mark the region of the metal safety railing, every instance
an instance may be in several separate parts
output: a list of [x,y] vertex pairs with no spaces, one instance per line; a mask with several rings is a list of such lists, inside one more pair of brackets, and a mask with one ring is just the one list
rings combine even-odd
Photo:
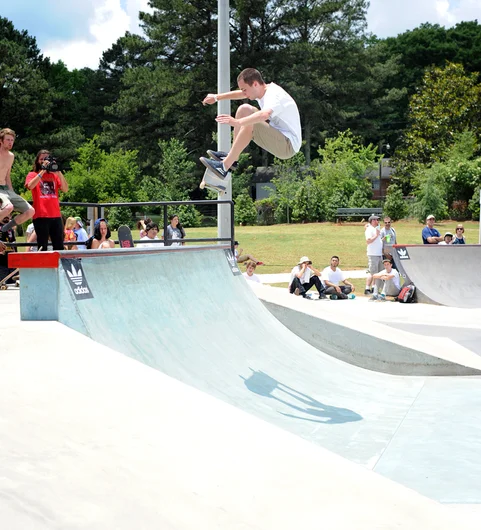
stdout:
[[[186,238],[181,241],[193,243],[198,242],[206,243],[209,242],[228,242],[233,252],[234,250],[234,204],[232,200],[192,200],[188,201],[162,201],[140,202],[104,203],[68,202],[61,201],[60,206],[94,208],[94,214],[92,222],[97,219],[102,218],[104,209],[114,207],[120,208],[145,207],[162,207],[163,231],[164,239],[158,242],[163,242],[165,246],[169,246],[173,242],[179,241],[168,238],[167,226],[169,225],[168,214],[168,206],[174,206],[189,205],[216,206],[226,204],[230,209],[230,224],[228,237],[202,238]],[[35,243],[9,243],[5,242],[8,246],[17,247],[26,247],[35,246]],[[81,246],[86,244],[81,242],[66,242],[65,246]],[[139,243],[141,240],[134,240],[134,243]],[[114,243],[119,244],[118,240]]]

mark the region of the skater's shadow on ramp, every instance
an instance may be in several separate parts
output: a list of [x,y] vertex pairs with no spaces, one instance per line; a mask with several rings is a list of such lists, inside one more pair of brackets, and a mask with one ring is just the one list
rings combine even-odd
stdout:
[[324,424],[339,424],[363,420],[362,416],[349,409],[327,405],[307,395],[280,382],[261,371],[256,371],[250,368],[252,374],[247,378],[240,376],[243,380],[248,390],[261,396],[270,398],[304,415],[304,416],[279,412],[281,415],[297,419]]

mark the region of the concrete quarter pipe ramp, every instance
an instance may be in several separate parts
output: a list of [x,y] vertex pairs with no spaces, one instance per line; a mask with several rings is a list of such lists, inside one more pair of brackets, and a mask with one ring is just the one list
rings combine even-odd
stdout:
[[[479,416],[466,423],[463,414],[465,408],[481,410],[481,380],[477,378],[441,378],[399,377],[376,373],[346,364],[320,352],[294,335],[267,311],[248,286],[232,262],[229,250],[193,247],[158,251],[123,251],[82,253],[82,260],[63,259],[58,269],[32,270],[22,277],[22,318],[37,319],[48,309],[38,299],[38,288],[57,292],[57,306],[50,308],[50,317],[151,367],[395,480],[434,499],[449,502],[481,502],[481,424]],[[461,457],[456,463],[451,462],[453,453]],[[74,253],[61,253],[62,258],[71,258]]]
[[419,301],[455,307],[472,308],[481,308],[481,245],[395,245],[394,260],[400,272],[404,271],[405,275],[412,281],[419,293]]

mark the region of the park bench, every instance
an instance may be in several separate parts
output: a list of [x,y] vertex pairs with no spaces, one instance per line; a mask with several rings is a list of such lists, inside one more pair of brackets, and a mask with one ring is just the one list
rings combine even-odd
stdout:
[[370,215],[374,214],[380,216],[382,215],[382,208],[337,208],[336,214],[338,219],[343,218],[359,217],[367,219]]

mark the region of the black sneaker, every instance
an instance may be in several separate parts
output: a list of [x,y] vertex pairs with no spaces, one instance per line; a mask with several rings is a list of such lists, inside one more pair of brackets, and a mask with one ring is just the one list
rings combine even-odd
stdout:
[[[228,154],[228,152],[207,150],[207,154],[213,159],[217,161],[222,161],[226,158]],[[232,169],[236,169],[238,164],[237,160],[236,162],[233,163],[231,167]]]
[[366,288],[364,291],[365,296],[366,295],[370,295],[372,294],[371,290]]
[[325,293],[320,293],[319,296],[320,301],[322,299],[326,299],[327,297]]
[[199,157],[202,164],[219,178],[223,180],[227,177],[230,176],[230,172],[225,170],[221,161],[212,160],[204,157]]

